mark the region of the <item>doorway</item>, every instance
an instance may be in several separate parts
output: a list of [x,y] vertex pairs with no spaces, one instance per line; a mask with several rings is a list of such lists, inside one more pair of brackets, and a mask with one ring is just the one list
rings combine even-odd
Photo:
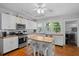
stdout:
[[77,21],[67,21],[65,24],[65,41],[66,45],[77,46],[77,28],[78,30],[77,25]]

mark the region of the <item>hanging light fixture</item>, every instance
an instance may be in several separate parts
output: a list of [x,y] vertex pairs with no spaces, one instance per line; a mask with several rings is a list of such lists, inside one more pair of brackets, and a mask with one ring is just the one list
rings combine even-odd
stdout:
[[33,9],[39,14],[44,14],[45,13],[46,7],[44,6],[47,6],[43,3],[39,3],[35,4],[35,6],[37,8]]

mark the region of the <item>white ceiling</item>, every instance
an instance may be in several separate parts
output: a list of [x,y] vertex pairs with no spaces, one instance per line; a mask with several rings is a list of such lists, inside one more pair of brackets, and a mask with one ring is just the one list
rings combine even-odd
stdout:
[[[57,17],[62,16],[63,16],[67,15],[65,16],[70,15],[70,16],[73,15],[79,15],[79,3],[44,3],[46,4],[46,8],[49,9],[53,10],[51,11],[53,12],[49,11],[46,11],[45,15],[43,16],[38,16],[38,14],[33,10],[35,7],[34,3],[0,3],[0,8],[2,8],[2,11],[1,12],[7,12],[11,11],[12,13],[17,15],[21,15],[26,18],[29,19],[38,19],[47,18],[54,17],[59,16]],[[4,10],[5,11],[3,11],[3,10]]]

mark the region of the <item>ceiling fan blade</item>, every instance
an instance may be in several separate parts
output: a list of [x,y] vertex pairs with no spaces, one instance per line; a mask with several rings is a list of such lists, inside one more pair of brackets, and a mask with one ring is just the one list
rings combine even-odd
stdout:
[[51,9],[47,9],[48,12],[53,12],[53,10]]
[[36,3],[35,5],[34,3],[35,7],[40,8],[40,7],[43,8],[46,6],[44,3]]

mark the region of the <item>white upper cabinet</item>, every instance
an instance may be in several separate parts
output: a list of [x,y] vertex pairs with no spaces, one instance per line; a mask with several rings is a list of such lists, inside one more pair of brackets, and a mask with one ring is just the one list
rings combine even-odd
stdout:
[[36,29],[37,27],[36,22],[28,20],[25,20],[26,28],[27,29]]
[[27,20],[23,18],[22,20],[22,24],[26,24],[25,21]]
[[10,15],[6,14],[1,14],[1,22],[2,20],[1,24],[2,22],[1,27],[3,29],[16,29],[16,24],[25,24],[27,30],[28,29],[37,29],[37,25],[36,22],[28,20],[23,18]]
[[1,26],[2,24],[2,29],[15,29],[16,27],[16,17],[11,15],[5,14],[1,14],[2,16],[2,20],[1,18],[2,23]]
[[36,22],[32,21],[31,22],[32,29],[37,29],[37,25]]
[[25,20],[26,28],[27,29],[31,29],[32,25],[31,27],[31,22],[29,20]]
[[16,17],[15,16],[11,16],[10,24],[10,28],[8,29],[16,29]]
[[19,24],[21,23],[21,21],[19,17],[16,17],[16,23]]
[[24,18],[16,17],[16,23],[19,24],[25,24],[25,19]]

